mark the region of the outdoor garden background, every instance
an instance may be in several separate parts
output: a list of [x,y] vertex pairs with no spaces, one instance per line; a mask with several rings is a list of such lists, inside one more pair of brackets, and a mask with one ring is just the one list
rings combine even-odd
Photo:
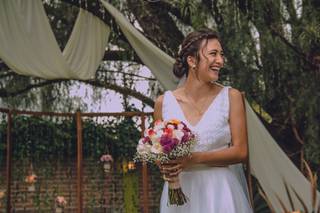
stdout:
[[[204,27],[214,28],[220,33],[226,57],[226,65],[221,74],[220,82],[242,90],[249,102],[272,135],[283,149],[299,168],[306,174],[302,159],[306,160],[314,173],[320,173],[320,132],[319,128],[320,114],[319,106],[320,102],[320,2],[316,0],[255,0],[251,1],[229,0],[174,1],[156,0],[121,0],[109,2],[117,8],[150,40],[168,54],[174,57],[184,36],[193,29]],[[62,50],[69,37],[80,6],[93,13],[111,26],[112,31],[106,52],[93,80],[48,80],[18,75],[8,68],[0,58],[0,107],[4,109],[63,113],[133,112],[152,112],[155,98],[165,91],[153,75],[148,71],[130,46],[120,30],[97,0],[43,0],[50,24]],[[53,212],[56,196],[63,196],[68,201],[64,212],[74,212],[76,208],[76,189],[77,133],[75,116],[41,115],[34,116],[29,114],[12,112],[12,182],[11,201],[14,212]],[[96,115],[82,118],[83,138],[83,186],[82,191],[84,212],[141,212],[143,208],[142,165],[138,164],[133,169],[129,169],[138,139],[141,134],[141,115]],[[4,110],[0,112],[0,196],[0,212],[6,212],[6,163],[8,115]],[[148,212],[158,212],[163,181],[157,168],[148,165]],[[255,212],[270,212],[265,202],[254,185],[254,198]],[[99,158],[104,154],[111,154],[114,159],[112,170],[106,174]],[[25,178],[32,173],[37,175],[34,192],[29,190]],[[151,125],[152,121],[150,113],[146,115],[145,126]]]

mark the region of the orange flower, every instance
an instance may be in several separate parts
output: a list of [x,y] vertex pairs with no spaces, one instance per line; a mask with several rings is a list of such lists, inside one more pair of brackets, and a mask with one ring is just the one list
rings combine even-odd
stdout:
[[5,194],[5,192],[1,190],[0,191],[0,199],[4,198]]
[[168,123],[177,125],[181,123],[179,120],[175,119],[172,119],[168,121]]
[[32,184],[36,182],[37,176],[33,174],[31,175],[30,175],[25,178],[25,182],[29,184]]

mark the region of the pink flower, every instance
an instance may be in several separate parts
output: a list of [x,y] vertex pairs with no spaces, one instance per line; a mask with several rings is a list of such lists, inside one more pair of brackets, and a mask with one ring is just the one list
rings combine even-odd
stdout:
[[164,122],[163,122],[160,120],[156,120],[154,123],[154,128],[152,128],[156,131],[163,129],[165,125]]
[[67,203],[67,202],[63,196],[57,196],[55,201],[57,206],[62,207],[64,207]]
[[151,139],[148,137],[144,137],[140,139],[139,142],[139,143],[144,144],[148,143],[151,144]]
[[105,154],[101,156],[100,159],[101,162],[113,162],[113,160],[112,156],[108,154]]
[[163,124],[163,121],[161,120],[157,120],[154,122],[154,126],[158,126]]

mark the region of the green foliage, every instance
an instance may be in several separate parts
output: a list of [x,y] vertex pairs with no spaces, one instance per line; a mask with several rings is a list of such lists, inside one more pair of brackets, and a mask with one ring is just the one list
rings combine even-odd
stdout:
[[[13,148],[13,157],[17,160],[22,160],[29,159],[33,161],[40,161],[43,159],[67,159],[76,157],[77,145],[76,141],[77,135],[75,119],[69,119],[51,120],[39,117],[19,116],[15,116],[13,120],[12,140]],[[102,154],[109,153],[116,159],[132,159],[135,152],[136,145],[140,136],[140,132],[135,125],[134,121],[130,118],[100,123],[89,119],[83,120],[83,152],[84,158],[89,157],[99,159]],[[6,131],[7,124],[5,120],[0,123],[0,133],[1,141],[0,152],[5,153]]]
[[248,100],[257,102],[272,118],[272,122],[268,128],[275,139],[291,152],[294,152],[302,146],[298,143],[299,139],[292,129],[296,129],[301,140],[303,140],[307,158],[314,163],[320,164],[320,144],[318,140],[320,136],[319,119],[320,113],[319,106],[320,102],[319,89],[319,69],[310,64],[317,63],[314,57],[319,57],[320,39],[319,19],[320,15],[318,7],[314,2],[303,3],[301,15],[298,16],[292,1],[273,0],[269,1],[218,1],[214,1],[205,5],[212,10],[211,15],[216,23],[217,29],[221,36],[226,57],[226,67],[221,73],[221,81],[245,92]]
[[128,173],[124,173],[123,176],[123,180],[124,200],[124,206],[125,212],[136,213],[138,212],[139,202],[138,195],[139,197],[138,184],[138,176],[136,172],[130,172]]

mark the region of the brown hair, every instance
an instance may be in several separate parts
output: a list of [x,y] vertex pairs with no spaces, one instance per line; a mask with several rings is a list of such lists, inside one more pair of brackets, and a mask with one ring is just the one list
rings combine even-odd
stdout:
[[177,55],[176,60],[173,67],[173,72],[176,77],[180,78],[184,76],[184,75],[188,76],[189,67],[187,61],[187,57],[190,56],[196,57],[198,63],[200,59],[199,54],[201,44],[203,40],[209,41],[207,40],[210,39],[218,39],[221,43],[218,33],[209,29],[201,29],[196,31],[189,33],[183,41]]

